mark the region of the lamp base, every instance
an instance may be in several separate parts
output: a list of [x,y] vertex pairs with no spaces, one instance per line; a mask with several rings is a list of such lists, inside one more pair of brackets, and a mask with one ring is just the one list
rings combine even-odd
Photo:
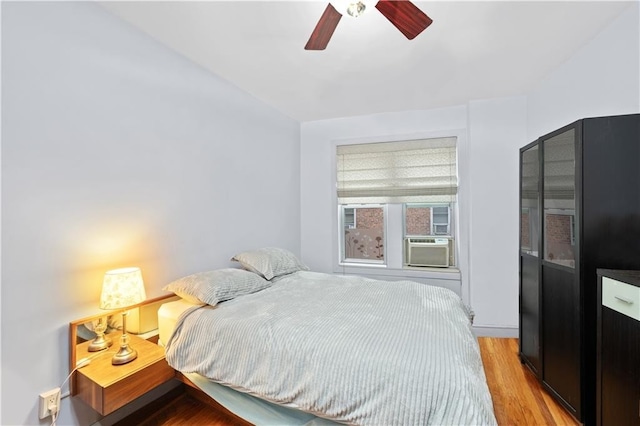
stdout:
[[119,351],[113,356],[112,361],[112,365],[120,365],[128,363],[136,359],[138,355],[136,350],[132,348],[127,344],[122,346],[121,346]]
[[113,343],[111,338],[103,335],[98,335],[89,345],[87,350],[90,352],[96,352],[104,350],[110,347]]
[[95,326],[93,331],[97,334],[95,338],[88,347],[88,352],[97,352],[106,349],[112,345],[112,339],[104,334],[107,328],[102,317]]

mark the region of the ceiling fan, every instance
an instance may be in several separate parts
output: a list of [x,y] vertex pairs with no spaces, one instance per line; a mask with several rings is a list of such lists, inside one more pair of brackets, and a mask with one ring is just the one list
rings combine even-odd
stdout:
[[[412,3],[407,0],[380,0],[375,3],[375,8],[379,10],[388,20],[410,40],[414,38],[430,25],[432,21],[428,16]],[[305,50],[324,50],[335,30],[343,14],[338,11],[331,1],[327,6],[324,12],[305,46]],[[346,7],[346,13],[354,17],[360,16],[366,9],[366,0],[352,0]]]

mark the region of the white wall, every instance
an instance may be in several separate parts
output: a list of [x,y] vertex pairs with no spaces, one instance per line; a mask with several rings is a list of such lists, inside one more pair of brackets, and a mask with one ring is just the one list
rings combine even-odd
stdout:
[[630,4],[627,10],[592,40],[578,51],[561,66],[541,81],[528,95],[528,139],[532,141],[545,134],[581,118],[634,113],[640,112],[640,3],[636,1]]
[[469,144],[471,192],[470,261],[470,283],[471,305],[477,314],[473,325],[484,335],[514,335],[513,330],[518,328],[519,266],[518,250],[519,238],[519,148],[526,144],[526,97],[508,98],[469,102]]
[[[2,377],[2,333],[1,324],[0,323],[0,422],[2,418],[2,402],[1,398],[2,386],[1,387],[3,375]],[[2,245],[0,242],[0,318],[1,320],[2,302],[2,279],[1,281],[2,273]],[[1,169],[1,165],[0,167],[0,240],[1,238],[2,202],[1,198],[2,178]],[[0,134],[0,165],[2,164],[1,144],[2,138]],[[0,25],[2,21],[2,8],[0,4]],[[2,96],[2,85],[0,82],[0,100]],[[0,118],[2,115],[2,102],[0,102]],[[2,33],[0,30],[0,47],[2,44]],[[0,53],[0,71],[2,66],[2,58]],[[1,131],[1,124],[0,126],[0,133]],[[1,71],[0,74],[1,77]]]
[[[90,2],[2,2],[2,350],[2,424],[50,424],[37,418],[38,393],[59,386],[68,373],[68,322],[96,312],[102,276],[107,269],[130,265],[141,266],[149,297],[161,294],[161,286],[176,278],[197,271],[230,266],[229,258],[238,250],[273,244],[300,253],[299,124],[165,48]],[[99,417],[81,402],[65,399],[59,424],[89,424]]]

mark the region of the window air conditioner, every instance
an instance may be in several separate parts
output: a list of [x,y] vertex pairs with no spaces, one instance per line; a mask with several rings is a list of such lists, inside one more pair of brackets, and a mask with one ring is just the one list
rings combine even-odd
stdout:
[[449,267],[449,240],[445,238],[405,238],[405,265],[412,266]]

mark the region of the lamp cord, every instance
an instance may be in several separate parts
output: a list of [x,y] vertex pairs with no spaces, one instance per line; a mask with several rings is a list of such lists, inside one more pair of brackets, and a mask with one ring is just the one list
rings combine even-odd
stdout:
[[[115,354],[117,351],[102,351],[85,358],[84,358],[77,362],[75,367],[64,380],[60,386],[60,394],[61,392],[60,400],[62,400],[62,389],[69,380],[74,373],[79,369],[84,367],[90,364],[92,360],[103,355],[108,354]],[[61,407],[55,407],[57,408],[52,415],[52,421],[51,426],[56,426],[56,423]],[[68,392],[65,397],[69,395]]]

